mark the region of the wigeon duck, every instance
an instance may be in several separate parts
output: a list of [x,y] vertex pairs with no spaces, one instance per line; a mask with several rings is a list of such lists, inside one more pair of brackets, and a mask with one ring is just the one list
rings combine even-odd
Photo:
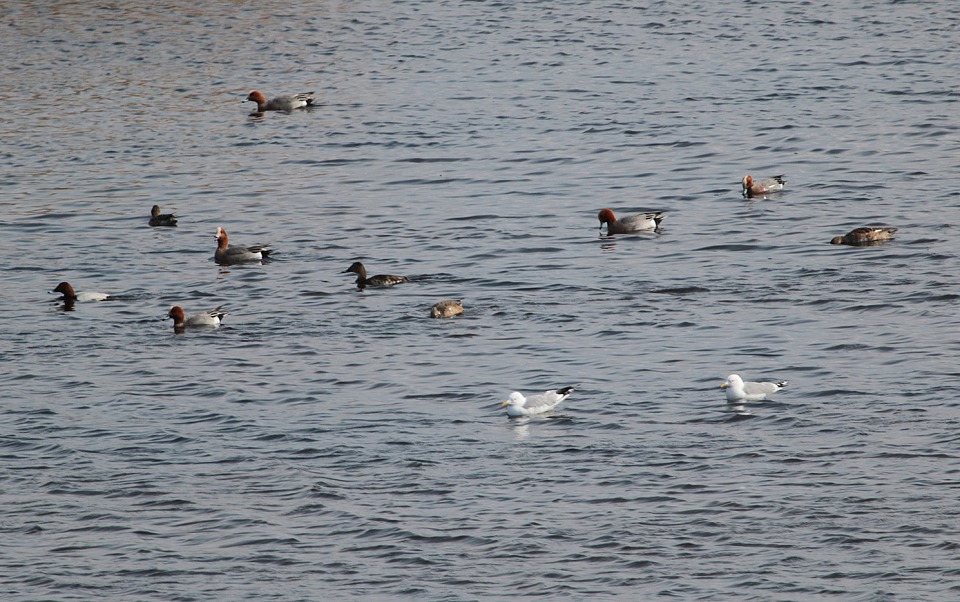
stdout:
[[257,112],[274,111],[280,111],[289,112],[301,108],[313,105],[314,97],[314,92],[280,96],[272,99],[268,101],[264,95],[258,90],[252,90],[245,101],[252,101],[257,103]]
[[463,314],[463,308],[460,300],[446,300],[437,303],[432,306],[430,314],[431,318],[447,318],[457,316]]
[[574,385],[555,390],[548,390],[543,393],[527,397],[516,391],[510,394],[509,399],[500,404],[506,408],[509,417],[529,416],[543,413],[551,410],[571,394],[578,385]]
[[755,181],[750,175],[746,175],[742,180],[743,195],[749,197],[762,196],[768,193],[778,192],[782,190],[786,182],[783,175],[780,175]]
[[222,305],[210,311],[195,313],[187,316],[182,307],[176,305],[171,307],[168,313],[168,317],[174,319],[174,329],[176,333],[181,333],[188,329],[215,328],[219,327],[224,316],[229,315],[222,310]]
[[894,227],[859,227],[842,236],[836,236],[831,240],[831,244],[842,244],[858,246],[864,246],[885,241],[892,240],[898,229]]
[[60,282],[52,292],[57,293],[62,293],[62,301],[69,303],[80,302],[101,301],[109,299],[111,296],[105,293],[93,292],[84,292],[76,293],[72,285],[67,282]]
[[159,205],[154,205],[151,210],[151,217],[149,221],[149,225],[155,227],[161,226],[170,227],[176,227],[178,223],[177,218],[174,214],[161,214]]
[[725,389],[728,402],[755,401],[766,399],[770,395],[776,392],[787,385],[789,381],[763,382],[744,382],[740,376],[736,374],[730,374],[725,382],[721,384],[721,388]]
[[614,212],[608,208],[604,208],[598,214],[598,218],[600,222],[600,229],[602,230],[604,224],[607,224],[607,235],[622,234],[653,230],[656,231],[659,227],[660,222],[666,217],[662,212],[651,212],[628,216],[620,219],[616,218]]
[[357,286],[362,289],[367,286],[376,287],[386,287],[395,285],[400,283],[409,282],[408,278],[404,276],[386,275],[378,275],[367,278],[364,265],[359,261],[354,263],[342,273],[353,272],[358,275],[356,282]]
[[222,227],[218,227],[215,236],[218,243],[214,258],[217,263],[227,265],[248,262],[259,261],[268,257],[273,250],[269,248],[270,244],[260,245],[256,245],[248,247],[244,246],[236,246],[230,247],[229,242],[228,235]]

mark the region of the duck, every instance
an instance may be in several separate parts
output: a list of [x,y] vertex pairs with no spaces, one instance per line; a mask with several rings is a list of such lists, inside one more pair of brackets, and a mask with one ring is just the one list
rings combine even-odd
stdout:
[[646,231],[655,231],[659,229],[660,222],[666,217],[664,213],[660,212],[649,212],[625,217],[618,220],[612,210],[607,207],[599,211],[598,216],[600,223],[600,229],[602,230],[603,224],[607,224],[607,235],[622,234]]
[[462,315],[464,311],[460,300],[447,300],[436,303],[431,307],[430,318],[447,318]]
[[154,205],[150,210],[150,226],[160,226],[175,227],[177,224],[177,216],[171,213],[160,213],[160,205]]
[[502,402],[501,406],[506,407],[507,415],[511,417],[529,416],[544,413],[553,409],[573,392],[578,385],[573,385],[554,390],[548,390],[543,393],[526,397],[518,391],[512,392],[507,401]]
[[410,282],[409,278],[404,276],[388,275],[378,275],[367,278],[364,265],[358,261],[350,265],[343,273],[352,272],[358,275],[356,282],[358,288],[362,289],[367,286],[376,287],[388,287],[401,283]]
[[789,381],[759,382],[744,382],[740,376],[736,374],[732,374],[727,377],[725,382],[721,384],[721,388],[726,390],[727,402],[758,401],[763,400],[774,393],[787,386]]
[[748,197],[761,196],[771,193],[782,191],[786,182],[783,175],[774,176],[756,181],[749,175],[745,175],[741,182],[744,196]]
[[842,236],[837,236],[830,240],[831,244],[842,244],[858,246],[864,246],[885,241],[892,240],[898,228],[894,227],[859,227]]
[[222,227],[218,227],[215,235],[218,245],[214,257],[215,261],[220,264],[225,265],[256,261],[259,261],[268,257],[273,250],[269,248],[269,244],[249,246],[236,246],[230,247],[228,235]]
[[60,293],[63,295],[61,300],[67,303],[80,302],[103,301],[111,298],[110,294],[97,292],[84,292],[76,293],[70,283],[64,281],[58,284],[51,292]]
[[170,308],[167,317],[174,319],[174,332],[181,333],[188,329],[213,328],[219,328],[221,321],[228,314],[222,310],[222,305],[212,310],[186,315],[184,310],[181,306],[175,305]]
[[261,113],[267,111],[280,111],[289,112],[299,108],[312,106],[314,101],[314,92],[302,93],[291,95],[285,95],[276,97],[268,101],[264,94],[257,90],[252,90],[247,97],[245,101],[252,101],[257,103],[257,112]]
[[163,226],[164,227],[176,227],[178,223],[177,217],[173,214],[162,214],[159,205],[154,205],[151,210],[151,217],[148,224],[153,227]]

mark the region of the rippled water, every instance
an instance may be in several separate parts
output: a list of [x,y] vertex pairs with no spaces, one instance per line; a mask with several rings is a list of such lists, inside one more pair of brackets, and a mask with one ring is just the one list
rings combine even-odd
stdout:
[[[5,99],[0,241],[3,270],[0,595],[6,600],[225,600],[610,598],[948,600],[960,596],[958,350],[960,160],[957,15],[950,2],[632,3],[329,3],[264,6],[252,3],[22,3],[0,6]],[[498,404],[514,389],[532,392],[582,382],[556,414],[509,421]],[[623,214],[655,208],[669,213],[660,234],[608,238],[598,235],[596,213],[603,206]],[[773,401],[729,407],[718,386],[730,372],[791,382]],[[237,244],[274,243],[277,259],[262,266],[218,267],[212,260],[217,225]],[[255,117],[241,101],[254,86],[270,94],[317,90],[316,109]],[[230,313],[220,330],[175,336],[165,314],[172,303],[197,311],[224,304]],[[829,239],[863,224],[898,226],[898,240],[878,247],[837,247]],[[415,281],[389,290],[358,291],[344,269],[359,258],[374,273],[409,274]],[[48,292],[61,280],[121,298],[65,310]],[[743,200],[738,181],[746,174],[787,176],[787,191],[768,199]],[[430,321],[429,306],[443,298],[463,298],[463,318]],[[146,227],[152,204],[182,216],[176,230]]]

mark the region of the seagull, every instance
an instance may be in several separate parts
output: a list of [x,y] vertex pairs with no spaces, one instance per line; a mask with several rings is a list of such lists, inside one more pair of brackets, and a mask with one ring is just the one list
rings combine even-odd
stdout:
[[722,385],[721,383],[721,388],[726,389],[726,395],[728,402],[754,401],[764,400],[769,396],[787,385],[789,381],[763,382],[744,382],[740,376],[736,374],[730,374]]
[[511,394],[508,400],[500,404],[506,407],[508,416],[512,417],[529,416],[543,413],[553,409],[571,394],[578,385],[574,385],[555,390],[548,390],[541,394],[532,395],[528,398],[516,391]]

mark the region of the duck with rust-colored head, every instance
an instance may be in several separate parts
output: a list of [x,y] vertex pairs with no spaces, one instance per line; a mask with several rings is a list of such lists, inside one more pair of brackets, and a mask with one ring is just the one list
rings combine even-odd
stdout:
[[224,316],[229,315],[219,306],[212,310],[187,315],[182,307],[176,305],[171,307],[167,315],[168,318],[172,318],[174,322],[174,332],[181,333],[188,329],[192,330],[196,329],[215,328],[219,327]]
[[252,90],[247,97],[245,101],[252,101],[257,103],[257,112],[262,113],[266,111],[277,111],[290,112],[296,109],[313,106],[314,100],[314,92],[285,95],[276,97],[268,101],[264,94],[257,90]]
[[608,235],[634,233],[648,231],[658,231],[660,223],[666,216],[661,212],[650,212],[632,215],[617,219],[613,211],[608,208],[603,208],[598,214],[598,218],[600,222],[600,230],[606,223]]
[[218,245],[214,256],[215,261],[219,264],[226,265],[259,261],[267,258],[273,250],[269,248],[269,244],[249,246],[229,246],[229,238],[226,232],[222,227],[218,227],[215,236]]
[[758,180],[754,180],[751,175],[745,175],[741,182],[744,196],[749,197],[756,197],[763,196],[769,193],[779,192],[783,189],[786,182],[783,175],[775,176]]
[[105,293],[95,292],[76,292],[70,283],[64,281],[58,284],[58,286],[50,292],[63,294],[61,300],[66,303],[100,301],[110,299],[110,295]]

